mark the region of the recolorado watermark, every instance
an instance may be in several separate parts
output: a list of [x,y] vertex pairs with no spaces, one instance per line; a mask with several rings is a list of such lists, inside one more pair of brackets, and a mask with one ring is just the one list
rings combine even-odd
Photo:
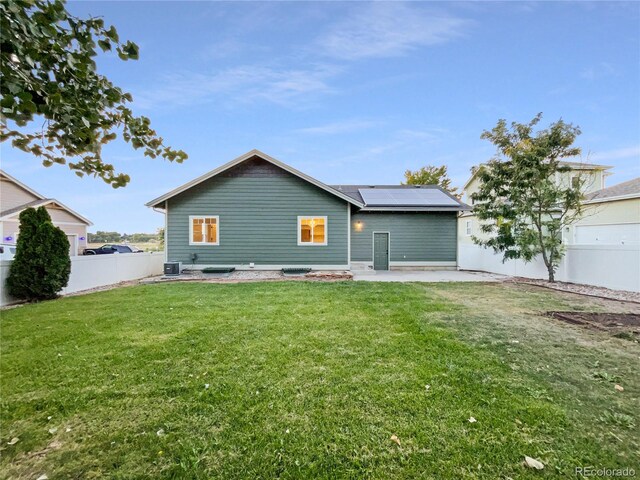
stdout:
[[599,477],[606,478],[632,478],[636,477],[636,473],[635,469],[627,467],[628,468],[617,468],[595,467],[586,466],[588,467],[579,466],[575,468],[575,474],[586,478],[590,477],[595,478]]

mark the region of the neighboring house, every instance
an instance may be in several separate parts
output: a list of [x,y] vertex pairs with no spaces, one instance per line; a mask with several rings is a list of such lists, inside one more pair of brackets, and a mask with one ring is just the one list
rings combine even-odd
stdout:
[[565,237],[567,243],[578,245],[640,245],[640,177],[587,194],[583,203],[583,214],[580,220],[573,225]]
[[[569,171],[556,174],[556,179],[557,184],[568,185],[579,180],[582,185],[582,190],[585,196],[604,188],[606,178],[611,175],[609,166],[576,162],[563,161],[559,163],[564,166],[571,167]],[[478,221],[472,211],[471,210],[461,213],[459,220],[458,239],[460,244],[473,244],[472,236],[476,236],[481,238],[485,236],[480,230]],[[473,201],[471,195],[479,190],[480,186],[479,171],[486,166],[481,165],[473,170],[472,174],[463,187],[462,192],[462,197],[466,203],[473,206]],[[567,231],[562,234],[566,235]]]
[[[604,180],[609,174],[607,166],[564,162],[573,169],[557,177],[557,181],[568,185],[572,177],[579,175],[586,176],[587,181],[583,183],[583,215],[572,225],[565,227],[562,233],[565,251],[556,273],[556,280],[640,292],[640,177],[605,189]],[[490,248],[484,248],[474,243],[472,237],[487,238],[480,230],[479,222],[471,210],[460,213],[458,231],[458,264],[461,269],[486,271],[508,275],[532,278],[547,278],[546,268],[540,258],[528,263],[521,260],[503,261],[502,254],[497,254]],[[476,171],[465,185],[463,193],[465,199],[470,199],[470,195],[480,187]]]
[[168,261],[178,261],[194,268],[209,266],[264,269],[276,269],[288,267],[307,267],[315,269],[330,269],[457,268],[456,235],[458,212],[470,208],[437,186],[327,185],[257,150],[252,151],[146,204],[164,212],[166,256]]
[[2,244],[15,244],[19,233],[19,214],[27,208],[44,206],[50,214],[53,224],[58,227],[66,233],[70,244],[70,254],[74,256],[80,254],[86,246],[87,232],[87,227],[93,225],[90,221],[57,200],[45,197],[0,169],[0,236]]

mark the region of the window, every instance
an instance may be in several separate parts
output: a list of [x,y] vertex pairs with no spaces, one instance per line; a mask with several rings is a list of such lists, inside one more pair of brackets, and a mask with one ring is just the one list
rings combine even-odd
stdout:
[[571,187],[574,189],[579,189],[581,185],[580,177],[578,176],[572,176],[571,179]]
[[312,217],[298,216],[298,245],[327,245],[327,216],[319,217]]
[[190,245],[219,245],[218,229],[219,229],[219,216],[189,216],[190,226]]
[[466,236],[471,236],[472,234],[472,222],[471,220],[467,220],[466,223],[466,228],[465,230]]

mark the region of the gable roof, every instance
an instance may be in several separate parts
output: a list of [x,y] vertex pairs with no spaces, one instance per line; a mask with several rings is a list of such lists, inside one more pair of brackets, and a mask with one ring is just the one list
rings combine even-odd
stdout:
[[[355,199],[365,204],[362,210],[367,211],[454,211],[471,210],[470,206],[461,201],[449,192],[437,185],[331,185],[335,189],[343,192]],[[381,190],[395,190],[426,190],[440,193],[432,201],[415,203],[409,200],[406,204],[401,205],[397,202],[386,202],[366,203],[362,195],[362,191]]]
[[341,192],[330,186],[323,183],[264,153],[255,148],[231,161],[187,183],[180,186],[161,196],[156,198],[145,204],[146,206],[162,208],[165,201],[239,164],[252,158],[257,157],[279,167],[295,176],[300,178],[331,194],[359,207],[364,207],[363,202]]
[[[560,161],[559,163],[565,167],[569,167],[574,170],[607,170],[612,168],[612,166],[593,164],[582,162]],[[474,167],[471,175],[464,185],[462,189],[464,192],[476,176],[480,169],[485,168],[486,164],[481,164],[476,167]],[[605,173],[605,175],[609,175],[609,173]]]
[[18,215],[26,209],[31,207],[34,208],[42,206],[53,205],[60,207],[89,226],[94,225],[91,221],[81,215],[55,199],[50,199],[42,198],[44,199],[35,200],[13,208],[0,212],[0,221],[9,219]]
[[633,198],[640,198],[640,176],[631,180],[614,185],[591,193],[586,196],[585,203],[595,203]]
[[18,215],[24,210],[30,207],[36,207],[54,204],[63,209],[89,226],[94,225],[91,221],[55,199],[45,197],[18,180],[3,170],[0,169],[0,178],[7,180],[11,182],[36,197],[37,199],[9,209],[0,212],[0,221],[5,220]]

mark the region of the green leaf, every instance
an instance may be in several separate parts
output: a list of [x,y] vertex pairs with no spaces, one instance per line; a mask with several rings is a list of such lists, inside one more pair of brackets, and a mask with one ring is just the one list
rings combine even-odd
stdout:
[[117,43],[119,41],[119,37],[116,29],[113,25],[108,29],[110,30],[105,31],[105,34],[108,38]]
[[103,51],[110,51],[111,49],[111,45],[109,41],[107,40],[98,40],[98,44]]

